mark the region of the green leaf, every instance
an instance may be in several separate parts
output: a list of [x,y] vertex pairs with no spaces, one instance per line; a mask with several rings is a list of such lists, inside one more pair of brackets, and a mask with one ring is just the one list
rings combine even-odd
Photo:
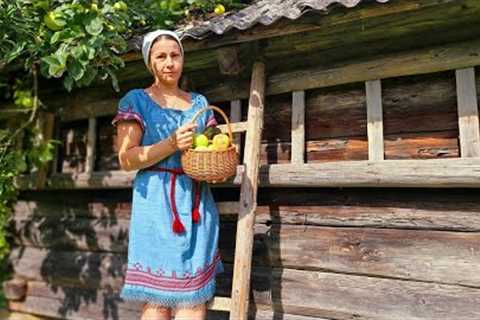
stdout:
[[83,77],[84,73],[84,68],[79,62],[75,61],[69,68],[69,71],[71,75],[75,81],[78,81]]
[[100,34],[103,30],[103,20],[98,17],[95,18],[89,21],[85,27],[86,31],[90,34],[94,36],[96,36]]

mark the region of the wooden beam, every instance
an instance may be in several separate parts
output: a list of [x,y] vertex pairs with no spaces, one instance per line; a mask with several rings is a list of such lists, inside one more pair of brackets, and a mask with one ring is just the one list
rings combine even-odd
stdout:
[[257,196],[260,150],[263,125],[263,119],[265,95],[265,81],[266,79],[264,63],[258,61],[253,65],[248,113],[248,130],[247,130],[244,154],[244,162],[246,167],[241,184],[240,203],[239,217],[238,218],[233,281],[231,297],[232,301],[230,315],[230,320],[247,320],[248,313],[251,268],[254,232],[253,227],[255,223],[255,211],[257,204]]
[[96,150],[97,130],[97,119],[93,117],[89,117],[88,127],[87,140],[86,151],[86,155],[85,172],[87,173],[91,173],[94,171],[95,159]]
[[368,149],[368,160],[384,160],[383,122],[382,109],[382,97],[381,80],[373,80],[365,82],[366,88],[367,123]]
[[[263,187],[414,187],[437,188],[454,188],[461,187],[476,188],[480,187],[480,158],[468,158],[462,159],[450,158],[448,159],[409,160],[359,161],[341,161],[305,164],[301,166],[288,164],[276,164],[260,166],[259,184]],[[136,171],[106,171],[89,174],[58,174],[51,177],[47,182],[46,189],[54,190],[63,189],[72,189],[131,188]],[[30,190],[36,188],[31,184],[36,175],[23,175],[16,179],[15,184],[22,190]],[[241,165],[237,169],[237,175],[224,184],[212,184],[211,187],[227,187],[240,184],[245,170],[245,166]]]
[[[241,100],[232,100],[230,104],[230,121],[237,124],[241,121],[242,111]],[[238,131],[234,131],[238,134],[234,134],[233,140],[233,144],[236,148],[238,153],[240,154],[241,148],[241,135],[237,133],[239,132]],[[246,129],[246,122],[244,122],[245,124],[245,131]],[[232,130],[233,132],[233,127]]]
[[[267,95],[273,95],[295,91],[334,86],[343,84],[396,77],[438,72],[480,65],[480,40],[450,44],[421,49],[398,52],[386,55],[372,56],[359,60],[344,62],[340,64],[318,67],[269,75],[266,88]],[[248,97],[248,90],[246,84],[238,81],[225,82],[220,86],[205,88],[202,92],[213,102],[229,99],[243,99]]]
[[475,78],[475,71],[473,67],[462,69],[456,70],[456,86],[457,90],[458,112],[459,131],[460,143],[460,153],[462,158],[473,157],[480,157],[480,133],[477,96]]
[[292,112],[291,135],[291,162],[294,164],[303,164],[305,161],[304,156],[305,158],[305,91],[296,91],[292,93]]

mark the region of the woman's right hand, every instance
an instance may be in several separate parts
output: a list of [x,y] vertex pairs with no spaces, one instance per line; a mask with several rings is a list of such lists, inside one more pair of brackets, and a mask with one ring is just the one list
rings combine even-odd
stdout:
[[184,151],[192,147],[193,141],[193,137],[195,133],[197,125],[198,124],[188,123],[178,128],[175,133],[175,139],[177,148],[181,151]]

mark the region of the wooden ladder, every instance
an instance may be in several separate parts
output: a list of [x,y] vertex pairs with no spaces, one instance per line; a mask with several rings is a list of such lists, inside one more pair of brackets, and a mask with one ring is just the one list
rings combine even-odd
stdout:
[[[240,195],[236,239],[231,297],[215,297],[209,305],[209,310],[230,311],[230,320],[247,320],[248,314],[251,267],[253,248],[255,216],[260,158],[261,137],[262,137],[265,94],[265,66],[263,62],[257,62],[253,64],[248,110],[248,118],[246,122],[233,122],[241,120],[240,101],[232,101],[231,110],[232,132],[246,132],[243,166],[243,170],[237,174],[241,179]],[[234,141],[238,151],[239,143],[238,134]],[[225,125],[219,126],[223,131]]]

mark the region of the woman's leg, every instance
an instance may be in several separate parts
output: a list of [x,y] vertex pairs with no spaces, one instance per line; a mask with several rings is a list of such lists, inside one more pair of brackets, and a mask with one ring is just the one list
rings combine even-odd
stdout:
[[141,320],[171,320],[172,318],[172,312],[171,308],[160,306],[161,305],[149,304],[148,303],[144,305]]
[[175,312],[175,320],[205,320],[206,318],[207,311],[206,304],[200,304],[190,308],[177,308]]

